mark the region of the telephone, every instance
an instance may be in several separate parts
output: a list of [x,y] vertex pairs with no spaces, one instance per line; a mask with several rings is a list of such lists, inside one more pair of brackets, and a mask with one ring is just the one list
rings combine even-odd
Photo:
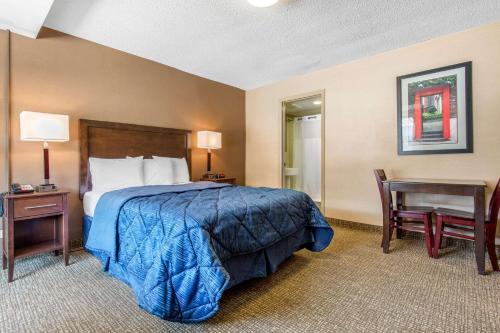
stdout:
[[25,184],[13,183],[11,186],[12,193],[15,194],[27,194],[32,193],[35,191],[32,185],[28,184]]

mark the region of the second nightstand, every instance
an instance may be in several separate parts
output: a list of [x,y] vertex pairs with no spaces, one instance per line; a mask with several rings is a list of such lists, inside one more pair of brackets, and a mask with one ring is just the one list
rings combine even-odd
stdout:
[[7,194],[4,198],[3,239],[2,263],[3,269],[8,268],[8,282],[13,282],[14,266],[15,259],[23,258],[29,256],[52,251],[56,254],[63,249],[65,265],[68,265],[69,254],[68,211],[68,192],[61,191],[53,192],[26,194],[15,195],[13,194]]

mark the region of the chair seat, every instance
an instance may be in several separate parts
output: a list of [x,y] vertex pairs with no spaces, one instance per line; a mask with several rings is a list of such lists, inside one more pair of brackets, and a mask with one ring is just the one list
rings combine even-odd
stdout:
[[[476,228],[475,218],[475,214],[471,212],[440,207],[435,210],[436,218],[436,230],[433,253],[433,257],[437,259],[439,256],[439,251],[442,245],[441,241],[443,236],[458,238],[475,241],[477,239],[475,234],[483,231]],[[495,245],[499,242],[496,232],[497,222],[500,205],[500,179],[499,179],[490,200],[488,214],[490,216],[485,216],[484,222],[484,235],[477,234],[485,246],[494,271],[500,271]],[[476,251],[479,249],[476,246]]]
[[415,218],[419,219],[424,218],[425,215],[429,215],[433,213],[434,209],[433,207],[419,206],[403,206],[399,209],[393,209],[392,212],[391,217],[411,218]]
[[447,216],[461,218],[469,220],[474,220],[474,214],[470,212],[452,209],[438,207],[435,211],[436,215]]
[[397,211],[411,212],[418,213],[424,213],[426,214],[431,213],[434,211],[434,207],[424,206],[402,206],[401,209],[397,209]]
[[[440,207],[435,210],[436,215],[459,218],[467,220],[474,221],[474,213],[465,211],[443,208]],[[485,223],[489,223],[489,217],[485,215]]]

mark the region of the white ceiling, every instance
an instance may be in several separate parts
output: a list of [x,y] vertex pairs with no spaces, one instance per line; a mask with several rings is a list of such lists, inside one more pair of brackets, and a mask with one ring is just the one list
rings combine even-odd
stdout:
[[[475,26],[500,20],[500,0],[494,0],[324,0],[282,0],[276,5],[266,8],[251,7],[245,0],[55,0],[44,25],[54,29],[174,67],[187,72],[244,89],[249,89],[359,58],[408,45]],[[28,3],[52,1],[32,0]]]
[[55,0],[0,0],[0,29],[7,30],[32,38],[36,38],[41,27],[54,1]]

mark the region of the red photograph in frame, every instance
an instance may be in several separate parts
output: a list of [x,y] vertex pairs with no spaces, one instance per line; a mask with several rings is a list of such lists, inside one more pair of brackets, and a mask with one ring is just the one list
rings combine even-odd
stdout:
[[398,99],[398,155],[458,153],[473,153],[472,126],[472,98],[471,75],[471,62],[463,63],[402,76],[397,78]]

